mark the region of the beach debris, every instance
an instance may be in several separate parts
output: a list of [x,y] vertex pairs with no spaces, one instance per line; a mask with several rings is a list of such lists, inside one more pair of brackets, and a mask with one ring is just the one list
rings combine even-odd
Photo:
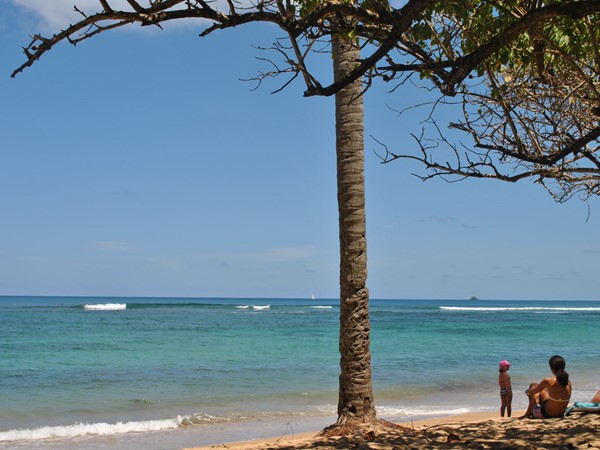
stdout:
[[461,440],[461,439],[458,435],[453,433],[449,433],[447,437],[447,443],[451,443],[460,442]]
[[368,441],[374,441],[376,437],[376,434],[374,430],[370,430],[363,435],[363,439],[367,440]]

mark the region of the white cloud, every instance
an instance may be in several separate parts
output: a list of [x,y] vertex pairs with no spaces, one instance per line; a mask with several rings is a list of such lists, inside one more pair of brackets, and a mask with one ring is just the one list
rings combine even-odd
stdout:
[[97,241],[91,245],[93,248],[105,251],[121,252],[135,250],[135,247],[131,244],[126,242],[118,241]]
[[313,254],[315,250],[314,246],[303,246],[299,247],[287,247],[270,249],[263,253],[263,258],[268,261],[291,261],[304,259],[309,257]]
[[240,253],[218,254],[209,254],[203,256],[213,259],[220,259],[230,261],[245,261],[268,262],[283,262],[296,261],[306,259],[312,256],[316,253],[316,248],[312,245],[305,245],[307,246],[287,247],[274,248],[254,253]]
[[[78,21],[83,17],[73,9],[75,5],[88,16],[102,11],[102,7],[98,0],[7,0],[14,4],[24,8],[34,14],[41,22],[40,26],[48,29],[55,33],[57,29],[63,29],[69,25]],[[109,5],[116,10],[131,11],[132,9],[126,0],[108,0]],[[226,11],[227,5],[226,0],[219,0],[214,4],[210,4],[216,9]],[[137,0],[143,6],[148,6],[149,4],[147,0]],[[240,6],[249,4],[248,0],[239,2]]]
[[52,259],[42,256],[23,256],[25,257],[21,257],[21,260],[28,263],[35,264],[46,264],[52,262]]
[[457,220],[453,217],[447,216],[443,216],[435,215],[435,214],[425,218],[424,218],[419,221],[423,222],[444,223],[453,223]]
[[[43,26],[47,26],[55,31],[56,28],[63,28],[71,23],[78,21],[82,16],[74,10],[75,3],[79,9],[89,14],[95,13],[102,9],[98,0],[8,0],[16,5],[24,8],[31,12],[41,20]],[[126,1],[122,0],[112,0],[111,2],[115,8],[126,5]]]
[[185,267],[185,262],[183,258],[170,256],[158,256],[150,258],[150,262],[154,265],[164,269],[175,270],[180,270]]

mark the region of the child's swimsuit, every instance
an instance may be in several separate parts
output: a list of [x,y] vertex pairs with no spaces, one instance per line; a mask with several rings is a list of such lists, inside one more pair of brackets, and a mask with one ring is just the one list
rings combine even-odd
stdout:
[[[501,387],[500,390],[500,395],[503,396],[507,395],[508,393],[508,389],[505,387]],[[510,376],[506,376],[508,377],[508,381],[510,381]]]

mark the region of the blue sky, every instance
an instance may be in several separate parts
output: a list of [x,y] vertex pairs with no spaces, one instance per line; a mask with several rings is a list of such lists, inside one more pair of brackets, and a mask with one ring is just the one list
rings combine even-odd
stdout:
[[[339,294],[337,209],[335,167],[333,98],[303,98],[300,82],[272,96],[283,80],[270,80],[260,88],[239,79],[252,77],[265,67],[256,57],[267,56],[253,46],[268,46],[280,33],[270,26],[239,28],[200,39],[201,23],[172,26],[163,31],[133,27],[105,34],[76,46],[60,45],[14,80],[10,72],[25,60],[21,50],[32,33],[57,29],[70,21],[73,0],[0,0],[0,73],[0,137],[0,295],[48,295],[254,297],[336,298]],[[542,188],[527,181],[514,184],[474,180],[450,184],[438,179],[424,183],[410,174],[420,168],[404,161],[382,166],[374,152],[378,147],[371,135],[397,149],[416,150],[409,133],[420,132],[422,115],[415,113],[401,118],[393,111],[423,101],[424,91],[409,86],[388,94],[389,86],[378,85],[366,95],[366,170],[369,285],[372,298],[517,299],[598,300],[597,263],[600,253],[598,199],[557,205]],[[326,77],[332,71],[326,57],[315,68]],[[87,0],[80,5],[95,5],[95,0]]]

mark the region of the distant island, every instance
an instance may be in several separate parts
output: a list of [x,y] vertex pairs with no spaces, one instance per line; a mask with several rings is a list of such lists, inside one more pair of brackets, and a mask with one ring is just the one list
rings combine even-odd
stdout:
[[479,298],[475,296],[471,296],[469,300],[479,300]]

